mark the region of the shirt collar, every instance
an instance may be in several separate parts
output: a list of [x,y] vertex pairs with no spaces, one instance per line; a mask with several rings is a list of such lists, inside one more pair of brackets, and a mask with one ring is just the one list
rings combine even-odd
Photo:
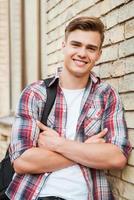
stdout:
[[[89,81],[90,83],[90,79],[93,83],[97,84],[95,83],[100,83],[100,79],[95,73],[91,71],[89,77]],[[47,87],[50,87],[54,85],[59,79],[59,74],[57,74],[53,77],[50,78],[52,78],[48,84],[47,83]]]

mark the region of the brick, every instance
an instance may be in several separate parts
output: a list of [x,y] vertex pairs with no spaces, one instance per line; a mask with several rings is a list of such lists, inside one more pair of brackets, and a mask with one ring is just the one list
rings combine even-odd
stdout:
[[134,151],[133,149],[130,155],[128,161],[128,165],[129,163],[132,167],[132,164],[134,167]]
[[108,79],[106,80],[118,93],[119,89],[119,80],[114,78],[115,79]]
[[134,78],[134,74],[130,74],[126,75],[124,77],[120,78],[119,83],[119,92],[125,92],[134,91],[134,80],[133,82]]
[[122,94],[121,96],[124,107],[125,110],[134,110],[134,93],[125,93],[127,94]]
[[58,64],[53,64],[49,66],[48,67],[48,76],[55,75],[57,72],[58,67],[61,66],[60,63],[56,63]]
[[112,77],[116,77],[123,76],[125,73],[125,60],[118,60],[114,62],[113,63],[111,68],[111,72],[110,73]]
[[112,45],[114,46],[107,47],[102,50],[102,55],[100,61],[101,63],[105,62],[112,61],[116,60],[118,57],[118,45]]
[[111,28],[112,27],[117,24],[118,24],[118,23],[119,9],[116,9],[112,11],[105,16],[105,20],[107,29]]
[[100,77],[100,66],[94,66],[93,70],[91,71],[93,71],[97,74],[96,75]]
[[127,20],[133,17],[134,15],[133,15],[134,1],[129,2],[128,4],[124,4],[124,6],[120,7],[119,10],[119,16],[118,21],[119,23]]
[[47,50],[48,55],[49,54],[59,50],[61,50],[62,46],[62,44],[63,38],[61,38],[49,44]]
[[109,30],[105,33],[105,38],[103,46],[104,44],[104,46],[107,45],[116,43],[124,40],[124,26],[123,25],[119,25]]
[[123,197],[129,200],[134,200],[134,185],[132,184],[130,184],[125,182],[123,183],[124,185],[124,189],[122,195]]
[[134,147],[134,129],[128,129],[128,137],[132,147]]
[[62,53],[60,52],[62,51],[58,51],[49,55],[48,56],[48,65],[54,64],[59,62],[62,61],[63,57]]
[[126,112],[125,115],[125,117],[128,129],[129,128],[134,128],[134,112]]
[[107,13],[113,9],[123,4],[124,2],[124,0],[117,0],[119,1],[112,0],[108,1],[110,0],[107,0],[103,1],[100,9],[102,10],[102,14],[106,14]]
[[100,65],[100,78],[109,78],[111,75],[111,63],[108,63]]
[[[92,8],[95,7],[96,5],[95,6],[95,1],[93,0],[89,0],[91,1],[86,1],[86,3],[83,3],[83,1],[79,1],[71,7],[73,8],[71,9],[76,8],[77,8],[76,11],[78,13],[79,13],[85,10],[90,10],[88,11],[92,12]],[[92,15],[92,13],[89,14]],[[93,7],[91,7],[92,5]],[[99,10],[98,11],[99,13]]]
[[126,75],[127,73],[131,73],[134,72],[134,56],[126,58],[126,62],[125,71]]
[[[101,16],[102,14],[102,10],[99,8],[101,8],[102,2],[98,2],[100,3],[96,4],[90,8],[85,10],[83,13],[82,11],[82,15],[88,16],[90,12],[90,16],[102,17]],[[89,2],[90,2],[90,1],[89,0]],[[85,3],[85,5],[86,5],[86,4]]]
[[120,179],[113,177],[109,176],[108,178],[112,191],[112,192],[115,197],[118,197],[118,200],[121,193],[122,195],[124,188],[123,181],[120,180]]
[[[78,1],[70,7],[64,11],[64,12],[59,15],[54,19],[50,22],[48,24],[48,32],[50,32],[50,31],[55,29],[57,27],[68,21],[77,15],[83,10],[84,12],[84,9],[88,10],[88,8],[94,4],[94,0],[90,0],[92,1],[87,1],[86,4],[83,4],[83,1]],[[93,9],[93,15],[95,13],[94,8],[98,13],[100,10],[98,4],[96,4],[95,7],[91,8]],[[92,10],[90,9],[89,8],[88,15],[90,10],[90,15],[92,15]]]
[[49,12],[48,17],[48,21],[50,21],[54,18],[61,13],[63,13],[68,7],[72,5],[72,0],[67,0],[69,1],[62,1],[60,2]]
[[129,38],[134,36],[134,19],[131,20],[126,22],[125,25],[125,38]]
[[115,177],[121,178],[121,170],[113,170],[115,169],[109,171],[109,173]]
[[125,57],[133,54],[134,52],[133,43],[134,45],[134,38],[130,38],[132,39],[126,40],[123,42],[119,44],[119,57]]
[[133,179],[134,175],[134,167],[128,166],[123,170],[122,177],[122,179],[130,183],[133,183],[134,185],[134,177]]
[[59,3],[63,0],[50,0],[49,2],[48,0],[47,7],[47,13],[49,11]]

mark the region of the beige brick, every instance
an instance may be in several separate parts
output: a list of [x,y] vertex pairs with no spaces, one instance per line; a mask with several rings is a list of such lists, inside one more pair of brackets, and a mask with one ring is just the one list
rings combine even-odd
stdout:
[[125,25],[125,38],[129,38],[134,36],[134,19],[131,20],[126,22]]
[[125,76],[121,78],[120,77],[119,84],[119,92],[125,92],[134,91],[134,80],[133,82],[134,78],[134,74],[130,74]]
[[128,129],[129,128],[134,128],[134,112],[126,112],[125,115],[125,117]]
[[132,164],[134,167],[134,151],[133,149],[130,155],[128,161],[128,165],[129,163],[132,167]]
[[134,16],[133,11],[134,5],[134,1],[129,2],[128,4],[124,4],[124,6],[120,7],[119,12],[119,16],[118,21],[119,23],[127,20],[133,17]]
[[[98,2],[100,3],[96,4],[90,8],[86,10],[83,12],[82,11],[82,15],[87,16],[89,16],[89,12],[91,17],[92,16],[100,17],[102,14],[102,10],[100,9],[102,4],[102,2]],[[86,4],[85,3],[85,5],[86,5]]]
[[134,177],[133,179],[134,175],[134,167],[128,166],[123,170],[122,177],[122,179],[130,183],[133,183],[134,185]]
[[96,75],[100,77],[100,66],[94,66],[94,67],[92,71],[96,73]]
[[58,64],[53,64],[48,66],[48,76],[55,75],[57,72],[58,67],[61,66],[60,63],[56,63]]
[[48,33],[48,37],[47,42],[48,44],[64,36],[65,24],[62,25],[58,27],[56,27],[56,29]]
[[111,66],[112,68],[111,63],[108,63],[100,65],[100,78],[109,78],[111,75]]
[[107,47],[102,50],[102,55],[100,61],[100,62],[104,63],[102,62],[112,61],[116,60],[118,57],[118,45],[112,45],[114,46]]
[[124,189],[122,195],[123,197],[129,200],[134,200],[134,184],[130,184],[125,182],[123,183],[124,185]]
[[112,191],[112,192],[115,197],[118,197],[118,199],[116,198],[118,200],[120,196],[121,193],[122,195],[124,188],[123,181],[120,180],[120,179],[113,177],[109,176],[108,178]]
[[113,77],[117,77],[121,76],[125,74],[125,60],[118,60],[114,62],[113,63],[113,64],[111,68],[111,72],[110,72],[112,76]]
[[128,129],[128,137],[132,147],[134,147],[134,129]]
[[131,39],[123,41],[125,42],[120,43],[119,48],[119,57],[125,57],[130,55],[134,53],[134,49],[133,46],[134,42],[134,38]]
[[51,65],[59,62],[63,59],[63,55],[61,51],[58,51],[49,55],[48,56],[48,65]]
[[53,42],[48,45],[47,53],[49,54],[62,49],[62,44],[63,38],[61,38]]
[[121,170],[110,170],[109,173],[115,177],[121,178]]
[[50,21],[55,17],[61,13],[63,13],[67,8],[73,4],[72,1],[73,0],[69,0],[65,1],[62,1],[60,2],[49,12],[48,17],[48,21]]
[[52,8],[56,6],[56,5],[62,1],[63,0],[50,0],[49,2],[48,0],[47,7],[47,11],[51,10]]
[[107,13],[107,15],[105,17],[105,24],[107,28],[108,29],[118,24],[119,13],[119,9],[115,9],[115,10],[110,11],[112,12]]
[[122,94],[121,96],[124,107],[125,110],[134,110],[134,93],[125,93],[127,94]]
[[119,25],[107,31],[105,35],[104,45],[107,45],[116,43],[121,41],[124,40],[124,26],[123,25]]
[[115,79],[108,79],[106,80],[118,93],[119,89],[119,80],[114,78]]
[[[50,22],[48,24],[48,32],[50,32],[50,31],[55,29],[57,27],[70,20],[71,19],[83,10],[86,9],[87,9],[92,5],[94,4],[94,1],[92,0],[91,1],[87,1],[85,5],[85,3],[82,2],[84,1],[78,1],[70,7],[67,9],[62,13],[55,18]],[[93,7],[93,14],[95,13],[94,9],[98,12],[100,11],[98,4],[96,4],[95,7]],[[92,15],[92,9],[91,11],[92,7],[89,11],[90,11],[90,15]],[[96,7],[97,5],[97,8],[95,8]],[[89,12],[88,13],[89,15]]]
[[134,56],[126,58],[126,62],[125,71],[126,75],[127,73],[131,73],[134,72]]
[[107,13],[111,10],[124,3],[124,0],[117,0],[119,1],[112,0],[108,1],[110,0],[106,0],[104,1],[103,1],[100,9],[102,10],[102,14],[106,14]]

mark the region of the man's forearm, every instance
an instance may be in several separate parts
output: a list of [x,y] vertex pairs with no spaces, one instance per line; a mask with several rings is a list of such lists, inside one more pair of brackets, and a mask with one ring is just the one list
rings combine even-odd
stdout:
[[59,145],[55,146],[55,151],[63,155],[69,159],[73,160],[73,161],[83,165],[91,168],[102,169],[111,169],[113,168],[120,169],[124,167],[126,163],[126,159],[125,157],[118,147],[112,144],[107,143],[99,144],[92,144],[82,143],[74,141],[68,140],[63,140]]
[[41,173],[50,172],[62,169],[75,164],[75,163],[62,155],[58,154],[60,153],[53,152],[49,150],[41,148],[34,148],[34,147],[27,150],[18,158],[14,161],[13,165],[16,172],[20,174],[37,174]]

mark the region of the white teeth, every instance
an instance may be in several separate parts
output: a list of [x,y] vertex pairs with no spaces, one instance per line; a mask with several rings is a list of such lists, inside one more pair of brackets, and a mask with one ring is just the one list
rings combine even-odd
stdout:
[[87,62],[81,60],[77,60],[75,59],[74,61],[86,64]]

